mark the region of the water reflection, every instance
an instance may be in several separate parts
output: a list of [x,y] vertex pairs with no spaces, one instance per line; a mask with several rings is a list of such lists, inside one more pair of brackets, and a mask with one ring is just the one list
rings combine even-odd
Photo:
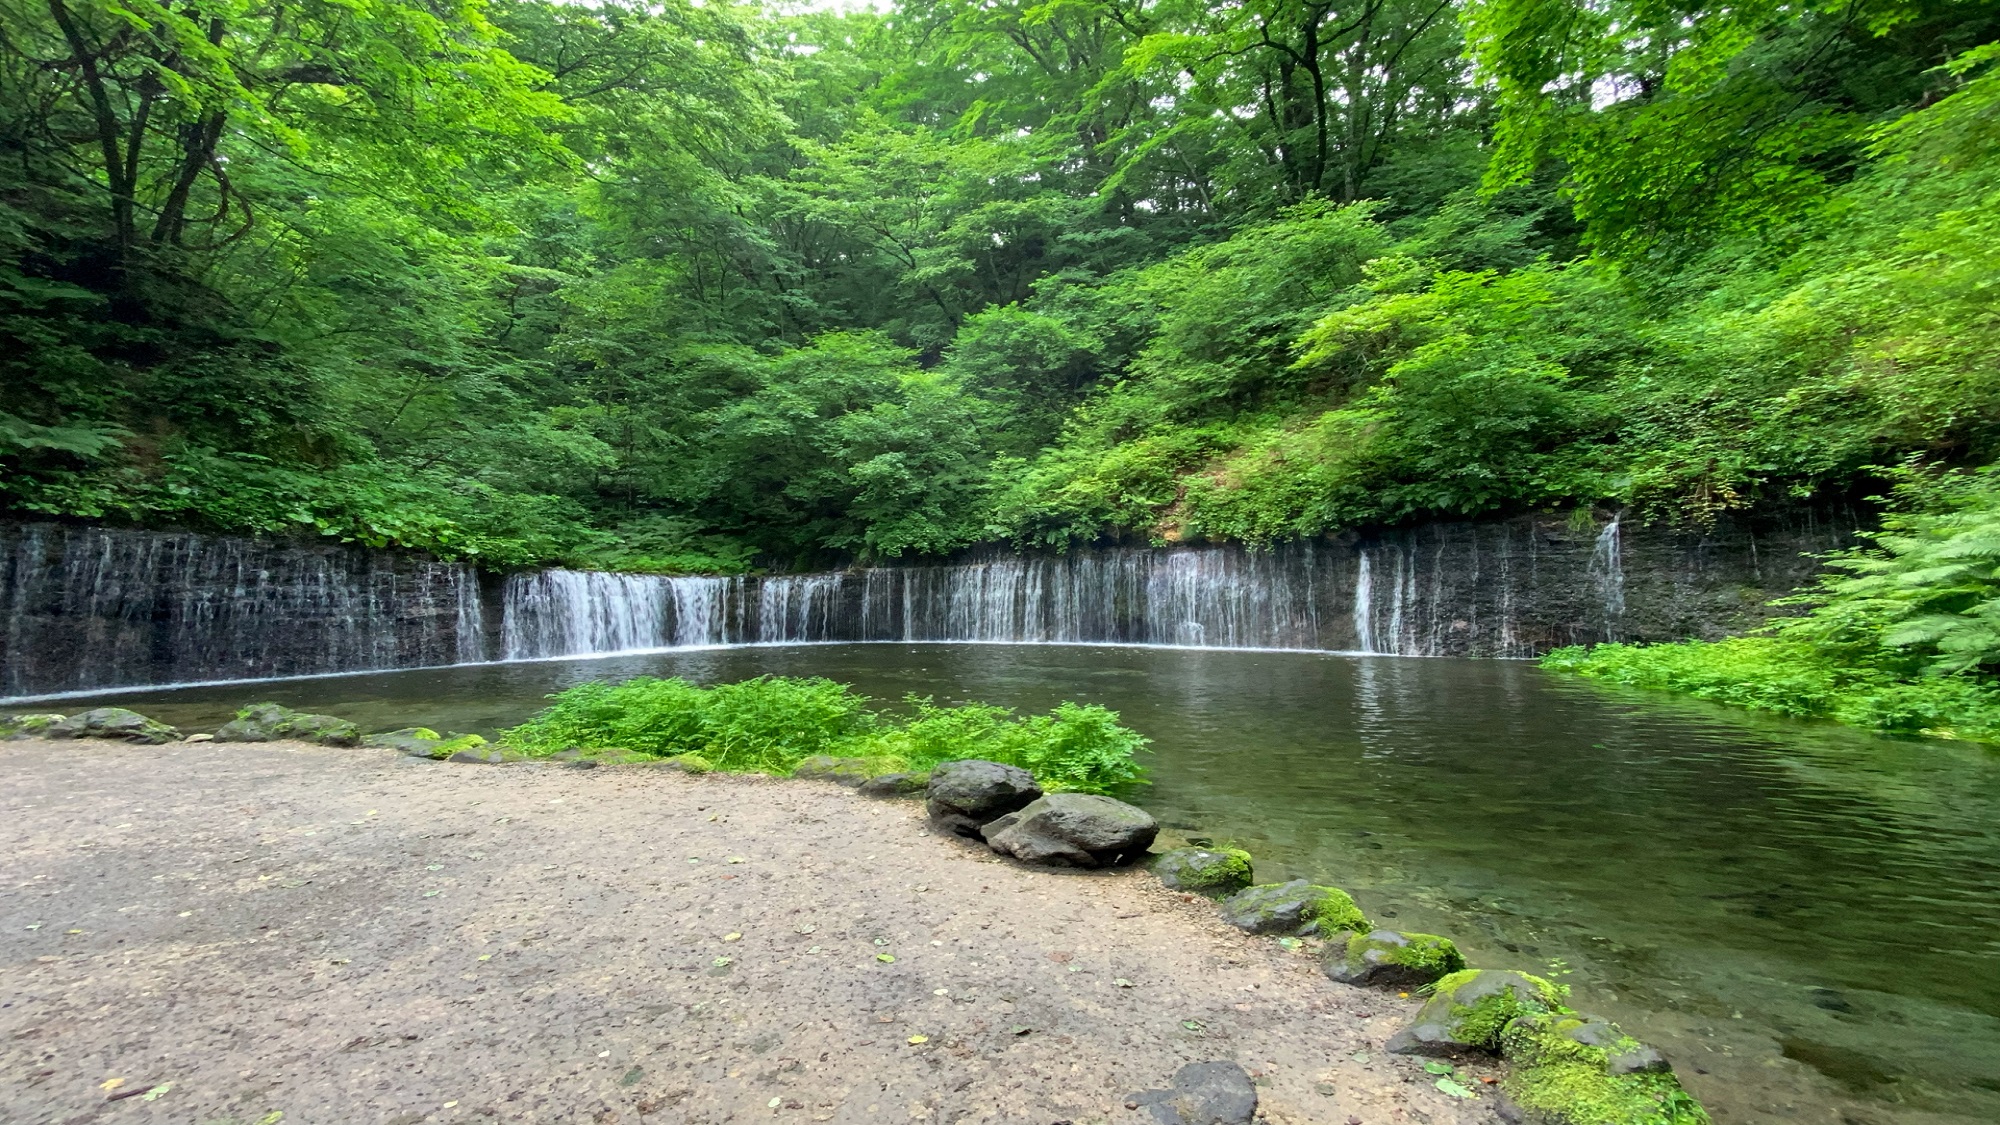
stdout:
[[487,732],[525,717],[545,694],[584,679],[654,673],[714,682],[763,673],[831,675],[887,699],[914,693],[1046,709],[1065,697],[1106,703],[1155,740],[1151,785],[1137,797],[1175,831],[1237,841],[1256,853],[1262,878],[1307,876],[1348,886],[1384,922],[1456,935],[1478,963],[1562,972],[1581,1006],[1612,1016],[1662,1045],[1721,1121],[1967,1122],[2000,1120],[2000,762],[1976,747],[1872,738],[1839,728],[1758,718],[1689,701],[1613,693],[1513,663],[1340,657],[1321,654],[948,645],[870,645],[723,650],[592,661],[450,669],[131,698],[168,721],[210,726],[251,696],[333,711],[378,728],[417,724]]

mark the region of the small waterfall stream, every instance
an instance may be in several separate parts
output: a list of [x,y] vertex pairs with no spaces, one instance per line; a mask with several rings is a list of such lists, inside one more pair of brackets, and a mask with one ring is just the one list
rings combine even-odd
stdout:
[[1602,529],[1594,542],[1587,571],[1600,596],[1606,632],[1614,635],[1625,611],[1625,577],[1622,553],[1621,516],[1615,517]]
[[495,660],[543,659],[711,645],[856,641],[1074,643],[1306,649],[1392,655],[1529,657],[1570,642],[1714,635],[1742,624],[1762,600],[1743,591],[1783,592],[1807,579],[1815,566],[1805,553],[1845,544],[1849,529],[1820,526],[1782,534],[1685,536],[1647,529],[1641,542],[1615,518],[1591,536],[1553,518],[1436,523],[1359,540],[1299,542],[1261,553],[1234,547],[1112,548],[1058,555],[984,554],[953,562],[760,577],[666,577],[554,569],[497,576],[404,555],[339,547],[268,545],[240,539],[47,525],[0,525],[0,698],[132,686],[393,669]]

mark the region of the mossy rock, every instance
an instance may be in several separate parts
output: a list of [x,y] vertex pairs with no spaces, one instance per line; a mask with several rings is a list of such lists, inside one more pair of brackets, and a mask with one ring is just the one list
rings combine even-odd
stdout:
[[292,739],[334,746],[356,746],[362,741],[358,724],[332,716],[304,713],[272,703],[259,703],[242,708],[233,720],[215,731],[215,741],[256,742]]
[[363,744],[370,747],[393,749],[412,756],[430,758],[437,746],[446,740],[436,731],[429,728],[413,727],[368,736]]
[[927,789],[929,777],[928,773],[895,772],[871,777],[859,785],[858,791],[864,795],[885,798],[921,797]]
[[49,713],[31,713],[0,717],[0,740],[18,740],[48,737],[47,732],[50,727],[65,720],[65,715]]
[[1324,970],[1335,981],[1360,986],[1410,988],[1427,985],[1467,967],[1462,954],[1451,940],[1437,935],[1379,930],[1353,933],[1345,942],[1329,942],[1324,955]]
[[858,787],[881,771],[881,764],[872,759],[855,757],[836,757],[829,755],[812,755],[800,761],[793,769],[791,777],[824,780],[851,787]]
[[1167,888],[1215,896],[1229,895],[1253,885],[1252,855],[1247,851],[1230,848],[1183,847],[1164,852],[1153,860],[1152,869]]
[[498,750],[489,750],[489,741],[478,734],[465,734],[441,741],[433,747],[429,756],[438,760],[496,762],[500,760]]
[[1334,934],[1345,931],[1366,931],[1372,927],[1348,892],[1336,888],[1311,884],[1303,879],[1284,883],[1257,885],[1237,892],[1222,901],[1221,909],[1224,920],[1250,933]]
[[1519,972],[1477,969],[1454,972],[1437,981],[1430,996],[1409,1027],[1393,1036],[1385,1046],[1390,1053],[1454,1057],[1499,1052],[1503,1033],[1514,1020],[1562,1012],[1560,990],[1546,980]]
[[180,735],[176,728],[124,708],[98,708],[48,724],[42,730],[43,736],[54,739],[90,738],[95,739],[113,739],[140,744],[160,744],[178,739]]
[[1501,1049],[1514,1066],[1501,1086],[1528,1125],[1707,1125],[1709,1118],[1697,1101],[1685,1092],[1658,1051],[1626,1035],[1607,1022],[1567,1011],[1520,1016],[1509,1022],[1501,1033]]
[[716,772],[718,768],[712,761],[698,754],[688,753],[669,758],[664,760],[663,764],[691,775],[701,775]]

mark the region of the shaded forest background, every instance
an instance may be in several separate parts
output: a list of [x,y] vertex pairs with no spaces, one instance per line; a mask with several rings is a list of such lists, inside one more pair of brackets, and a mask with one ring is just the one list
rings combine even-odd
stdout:
[[942,554],[969,544],[1281,539],[1364,525],[1554,505],[1605,506],[1698,525],[1731,511],[1850,496],[1994,458],[2000,435],[2000,4],[1919,0],[1699,5],[1638,0],[1248,0],[1228,7],[1180,0],[908,0],[887,13],[794,12],[725,3],[348,0],[4,0],[0,55],[0,509],[247,534],[303,532],[508,566],[555,562],[666,572]]

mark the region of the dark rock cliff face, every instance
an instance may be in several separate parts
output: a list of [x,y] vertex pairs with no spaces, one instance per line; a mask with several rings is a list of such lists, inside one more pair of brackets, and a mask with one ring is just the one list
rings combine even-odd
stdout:
[[1763,603],[1806,582],[1818,567],[1813,555],[1851,544],[1854,521],[1813,517],[1695,532],[1611,523],[1582,527],[1555,516],[1445,522],[1252,552],[1233,547],[1113,548],[1059,556],[988,554],[940,565],[885,567],[761,578],[673,578],[550,570],[499,577],[397,554],[338,547],[269,545],[237,539],[44,525],[0,525],[0,697],[105,687],[398,668],[490,659],[525,659],[684,645],[798,641],[925,641],[1100,642],[1319,649],[1393,654],[1525,657],[1579,641],[1713,638],[1757,624],[1769,611]]

